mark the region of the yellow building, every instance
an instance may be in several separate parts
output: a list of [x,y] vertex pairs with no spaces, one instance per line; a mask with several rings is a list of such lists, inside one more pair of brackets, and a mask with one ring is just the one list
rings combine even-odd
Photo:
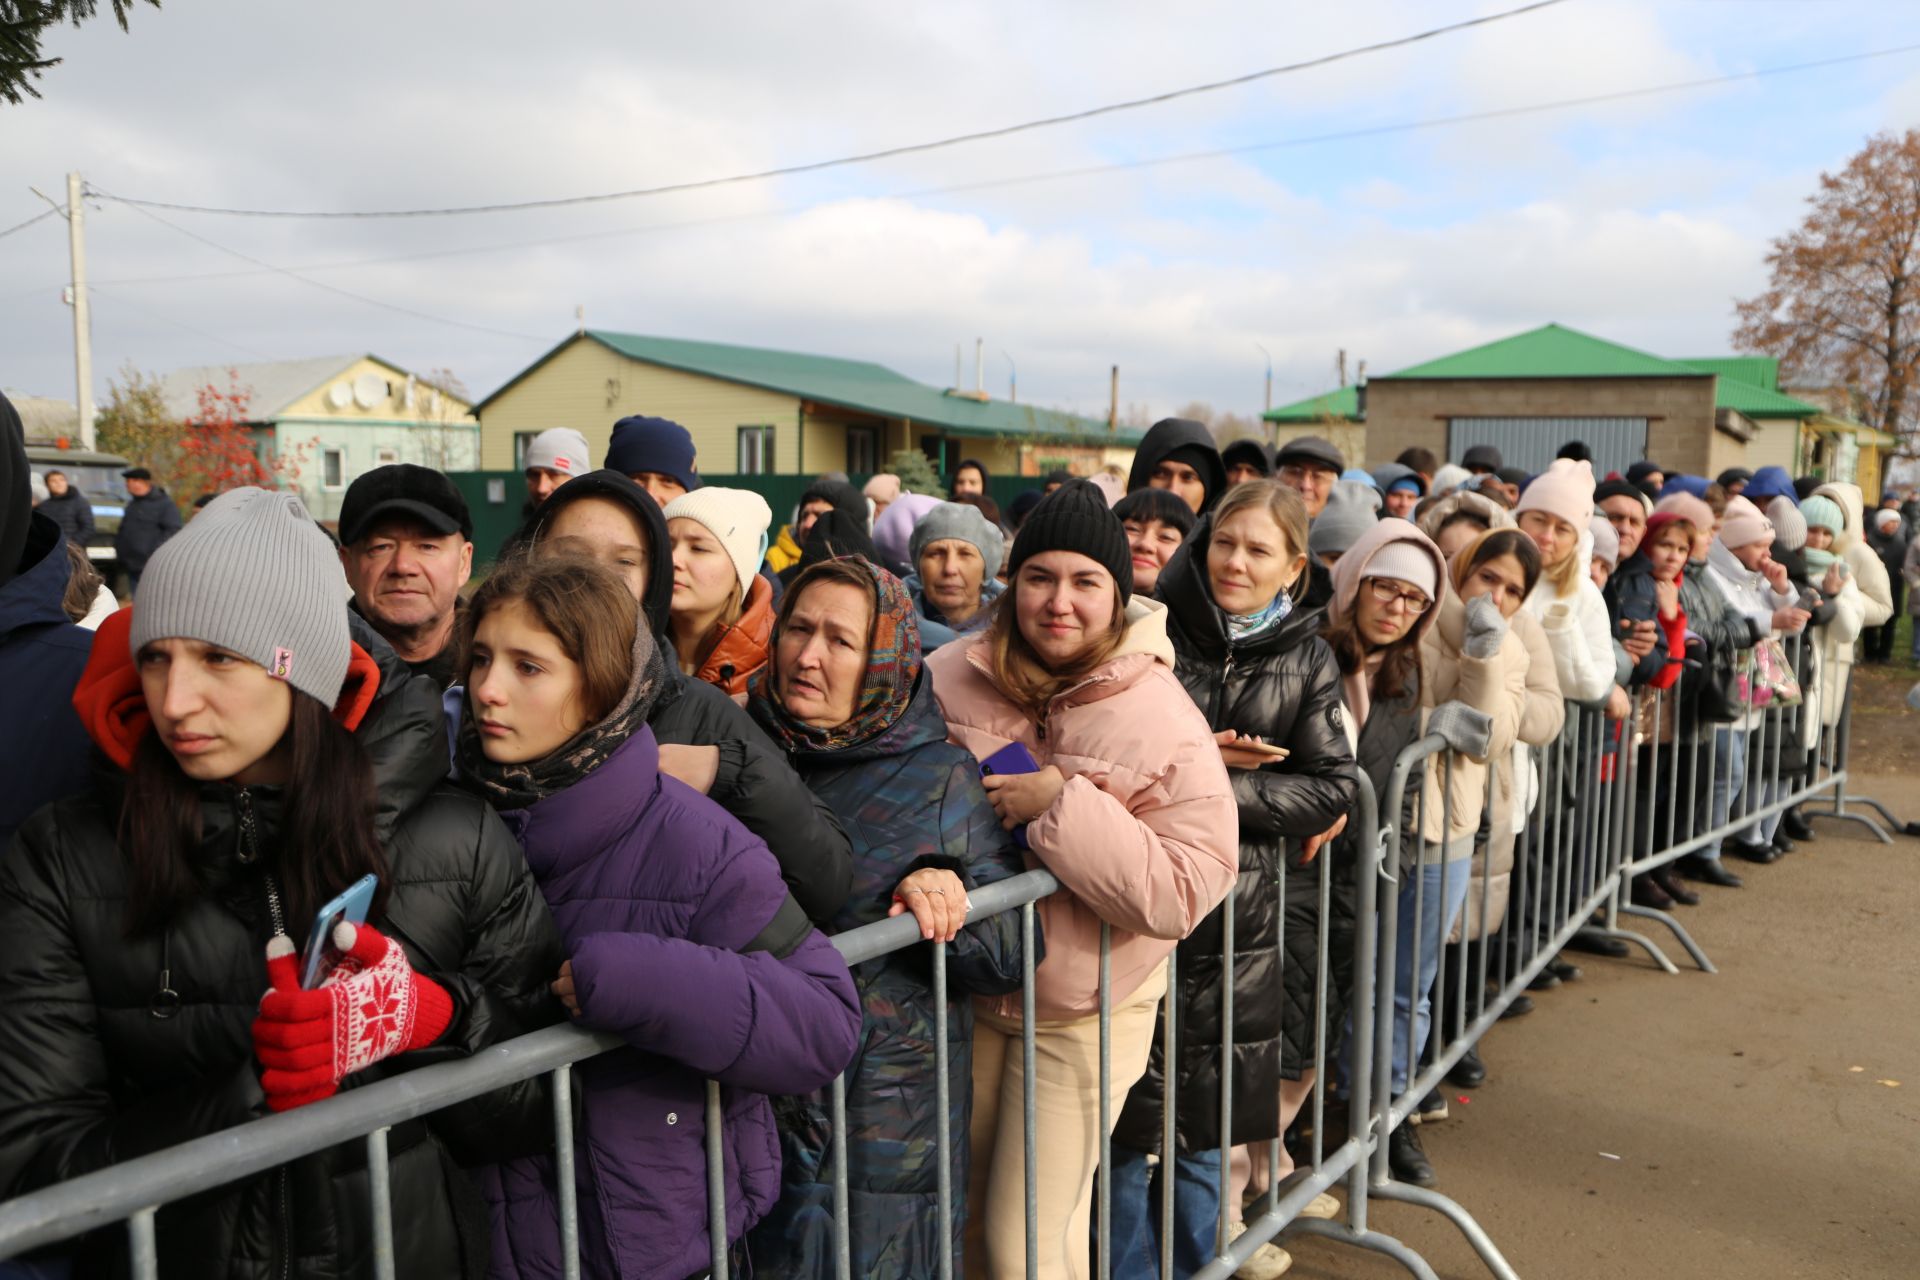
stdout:
[[1039,475],[1059,466],[1087,475],[1115,457],[1129,457],[1140,433],[1076,415],[993,399],[977,392],[929,387],[874,363],[768,349],[586,330],[569,337],[474,407],[480,423],[482,470],[519,471],[525,444],[541,431],[562,426],[581,430],[596,461],[604,456],[614,421],[634,414],[669,418],[690,430],[701,474],[812,475],[833,470],[859,476],[883,469],[888,455],[900,449],[922,449],[945,474],[963,458],[977,458],[997,475]]
[[198,417],[203,387],[225,394],[236,388],[248,397],[244,419],[264,451],[298,469],[292,485],[318,520],[335,520],[347,487],[357,476],[380,465],[407,462],[451,472],[473,470],[479,463],[479,425],[465,399],[429,380],[373,355],[346,355],[301,360],[179,369],[161,379],[161,391],[169,416],[183,420]]

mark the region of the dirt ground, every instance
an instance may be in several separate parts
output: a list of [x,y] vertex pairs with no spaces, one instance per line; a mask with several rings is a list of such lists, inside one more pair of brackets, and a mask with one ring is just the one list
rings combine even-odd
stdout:
[[[1665,975],[1642,956],[1620,962],[1580,956],[1585,978],[1537,996],[1535,1013],[1499,1024],[1482,1045],[1491,1078],[1474,1093],[1450,1087],[1451,1120],[1421,1130],[1445,1192],[1470,1210],[1527,1280],[1619,1280],[1623,1277],[1860,1280],[1920,1277],[1920,909],[1920,839],[1901,836],[1883,846],[1853,824],[1815,821],[1819,839],[1769,867],[1748,867],[1744,890],[1707,889],[1701,906],[1678,909],[1721,972]],[[1899,666],[1873,673],[1855,759],[1902,770],[1857,778],[1854,790],[1877,797],[1904,817],[1920,817],[1920,714],[1893,710],[1919,672]],[[1480,1280],[1487,1271],[1451,1224],[1424,1210],[1375,1201],[1370,1224],[1420,1250],[1441,1277]],[[1386,1259],[1322,1241],[1294,1240],[1294,1278],[1364,1280],[1407,1274]]]

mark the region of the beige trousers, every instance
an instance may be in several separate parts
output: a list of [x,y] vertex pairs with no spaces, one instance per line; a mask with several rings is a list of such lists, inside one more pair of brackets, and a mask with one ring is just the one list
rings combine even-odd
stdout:
[[[1064,1022],[1042,1022],[1035,1025],[1036,1181],[1039,1277],[1043,1280],[1084,1280],[1088,1275],[1092,1187],[1100,1146],[1098,1117],[1099,1033],[1097,1016]],[[965,1244],[966,1275],[972,1280],[1025,1276],[1024,1069],[1020,1021],[977,1010],[973,1045],[971,1147]],[[1166,987],[1164,966],[1157,966],[1141,987],[1115,1006],[1111,1016],[1111,1117],[1116,1123],[1129,1089],[1145,1074],[1160,1002]]]
[[[1266,1194],[1271,1185],[1268,1178],[1270,1146],[1267,1142],[1247,1146],[1237,1146],[1232,1149],[1229,1188],[1231,1199],[1231,1217],[1235,1223],[1242,1221],[1242,1206],[1247,1197]],[[1300,1080],[1280,1080],[1280,1129],[1283,1135],[1311,1096],[1316,1076],[1314,1068],[1303,1069]],[[1295,1166],[1283,1140],[1280,1146],[1277,1171],[1282,1181],[1294,1171]]]

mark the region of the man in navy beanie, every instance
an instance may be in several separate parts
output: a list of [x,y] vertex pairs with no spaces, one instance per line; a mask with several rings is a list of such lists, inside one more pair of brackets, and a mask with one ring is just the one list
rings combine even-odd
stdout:
[[693,441],[685,426],[659,417],[629,416],[615,423],[604,464],[605,468],[627,474],[663,508],[675,498],[701,486]]

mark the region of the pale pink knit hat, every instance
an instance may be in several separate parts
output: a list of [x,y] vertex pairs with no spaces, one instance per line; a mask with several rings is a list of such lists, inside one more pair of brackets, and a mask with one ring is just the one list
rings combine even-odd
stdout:
[[1748,499],[1738,496],[1729,500],[1718,538],[1730,551],[1759,541],[1773,542],[1774,527],[1764,514]]
[[1560,518],[1576,531],[1585,530],[1594,511],[1594,493],[1596,485],[1591,462],[1562,458],[1554,461],[1546,471],[1533,479],[1525,489],[1514,509],[1515,516],[1530,510],[1540,510]]
[[1682,492],[1664,494],[1655,505],[1655,513],[1670,513],[1686,520],[1700,531],[1712,531],[1715,519],[1711,507],[1704,500]]

